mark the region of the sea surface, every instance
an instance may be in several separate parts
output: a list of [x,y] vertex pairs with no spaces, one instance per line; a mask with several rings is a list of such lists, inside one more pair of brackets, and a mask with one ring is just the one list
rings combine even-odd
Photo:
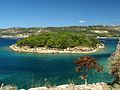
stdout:
[[17,86],[19,88],[23,88],[27,89],[27,88],[40,86],[49,85],[58,85],[65,84],[69,83],[82,84],[85,82],[78,77],[83,74],[81,73],[76,73],[75,70],[76,64],[75,66],[73,62],[76,60],[81,56],[87,55],[94,56],[97,60],[103,67],[104,68],[103,72],[97,73],[99,72],[93,71],[94,72],[90,71],[88,73],[88,83],[105,82],[113,82],[111,81],[115,78],[113,76],[109,74],[109,69],[108,65],[109,61],[108,59],[112,53],[116,50],[116,46],[118,42],[118,39],[101,39],[101,40],[106,46],[106,48],[95,53],[87,54],[43,54],[25,53],[21,53],[15,52],[9,49],[9,46],[13,44],[18,40],[16,39],[6,39],[0,38],[0,84],[4,83],[5,85],[8,84]]

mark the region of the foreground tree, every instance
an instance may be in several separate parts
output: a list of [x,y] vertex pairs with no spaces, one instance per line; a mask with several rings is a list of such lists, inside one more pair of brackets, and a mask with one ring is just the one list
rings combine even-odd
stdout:
[[103,70],[102,66],[99,64],[97,62],[95,58],[90,56],[85,56],[81,57],[77,60],[73,62],[76,64],[77,64],[76,71],[78,72],[82,72],[82,73],[81,77],[80,75],[81,79],[85,80],[85,85],[87,85],[87,80],[88,74],[87,74],[89,70],[93,69],[99,72]]

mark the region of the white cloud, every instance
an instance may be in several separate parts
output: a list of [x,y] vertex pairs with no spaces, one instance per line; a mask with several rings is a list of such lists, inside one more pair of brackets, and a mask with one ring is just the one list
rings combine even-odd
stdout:
[[83,20],[80,20],[79,23],[85,23],[87,21]]

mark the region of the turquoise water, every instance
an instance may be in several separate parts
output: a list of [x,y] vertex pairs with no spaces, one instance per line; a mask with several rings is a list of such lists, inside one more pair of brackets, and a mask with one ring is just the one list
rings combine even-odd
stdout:
[[[16,39],[0,39],[0,84],[2,83],[6,84],[10,84],[18,86],[20,88],[26,88],[45,85],[45,83],[49,83],[52,85],[58,85],[68,83],[71,81],[72,81],[76,84],[80,84],[84,83],[80,78],[79,80],[79,75],[82,73],[76,73],[74,69],[75,69],[75,65],[72,62],[81,56],[86,55],[90,55],[95,57],[102,66],[103,64],[104,70],[104,71],[100,73],[94,72],[94,74],[91,74],[91,72],[89,72],[89,76],[88,81],[90,83],[100,82],[104,81],[105,82],[110,82],[114,79],[113,78],[109,73],[108,64],[108,57],[115,51],[118,40],[116,39],[103,39],[102,41],[106,46],[106,48],[95,53],[89,54],[41,54],[23,53],[17,53],[10,50],[8,46],[16,42]],[[46,81],[45,82],[45,77],[48,80]]]

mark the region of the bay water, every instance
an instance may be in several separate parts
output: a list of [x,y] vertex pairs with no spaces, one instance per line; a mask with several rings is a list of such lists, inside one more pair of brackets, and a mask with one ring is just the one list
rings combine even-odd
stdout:
[[54,86],[64,84],[72,83],[72,82],[76,84],[82,84],[85,82],[78,77],[83,74],[81,73],[76,73],[75,68],[76,66],[73,62],[79,58],[81,56],[85,56],[87,55],[94,56],[97,60],[103,67],[103,72],[97,73],[99,72],[94,71],[94,74],[93,72],[89,72],[88,79],[88,83],[105,82],[112,82],[113,78],[113,76],[109,74],[109,69],[108,65],[109,61],[108,59],[112,53],[116,50],[116,46],[118,42],[118,39],[99,39],[105,44],[106,48],[101,50],[100,50],[97,52],[89,54],[44,54],[26,53],[21,53],[10,50],[9,46],[13,44],[18,40],[16,39],[6,39],[0,38],[0,84],[4,83],[5,84],[7,85],[8,84],[17,86],[19,88],[24,88],[26,89],[31,87],[35,87],[47,85],[49,84]]

